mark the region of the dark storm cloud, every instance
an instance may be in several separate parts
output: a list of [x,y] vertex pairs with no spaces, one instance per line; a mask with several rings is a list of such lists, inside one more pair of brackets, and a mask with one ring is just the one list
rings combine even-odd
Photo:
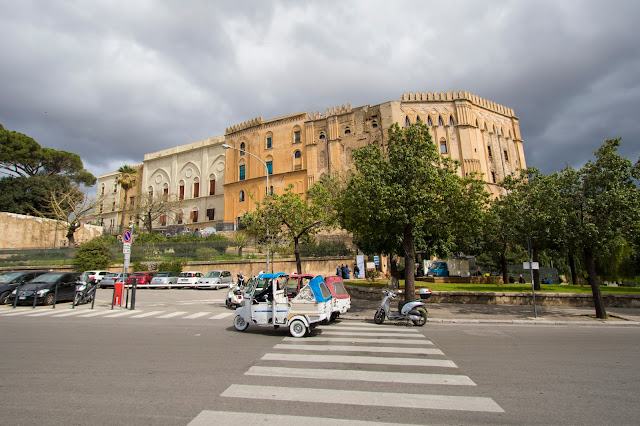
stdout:
[[0,122],[7,128],[29,134],[45,146],[80,153],[88,168],[96,175],[113,171],[121,165],[141,162],[144,154],[224,133],[225,127],[259,116],[271,118],[300,111],[313,111],[348,103],[354,106],[399,99],[404,91],[466,90],[515,109],[520,119],[528,165],[550,172],[569,164],[580,167],[605,138],[624,137],[621,152],[634,160],[639,156],[640,127],[636,118],[640,102],[640,49],[636,42],[640,37],[634,21],[640,14],[635,2],[453,1],[443,5],[420,1],[226,2],[190,1],[88,2],[0,1],[0,45],[3,61],[0,71]]

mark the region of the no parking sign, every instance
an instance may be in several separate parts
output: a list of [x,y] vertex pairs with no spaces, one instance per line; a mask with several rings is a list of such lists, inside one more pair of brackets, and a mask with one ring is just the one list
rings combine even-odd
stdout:
[[132,234],[130,230],[125,230],[122,237],[124,243],[131,243],[132,241]]

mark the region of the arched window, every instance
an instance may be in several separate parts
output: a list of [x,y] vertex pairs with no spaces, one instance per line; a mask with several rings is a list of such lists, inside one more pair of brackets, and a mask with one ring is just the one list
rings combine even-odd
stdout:
[[244,202],[245,200],[245,193],[242,189],[239,193],[239,202]]
[[182,200],[184,199],[185,195],[185,185],[184,181],[181,181],[179,185],[179,199]]
[[273,134],[270,132],[268,132],[266,136],[266,149],[271,149],[273,146]]
[[417,115],[416,119],[416,123],[420,123],[422,122],[419,115],[418,117]]
[[447,142],[445,139],[441,139],[440,142],[440,153],[442,154],[446,154],[448,153]]
[[301,143],[301,127],[296,125],[293,130],[293,142],[294,144]]
[[105,193],[105,184],[103,183],[101,187],[101,195],[104,195]]
[[324,133],[320,133],[319,138],[320,140],[324,140],[326,137]]
[[213,174],[211,174],[209,178],[209,195],[215,195],[216,185],[216,176]]
[[450,116],[449,123],[450,126],[453,127],[454,127],[454,121],[452,117],[453,116]]
[[412,124],[411,123],[410,120],[408,116],[406,116],[405,119],[405,126],[408,127]]
[[375,121],[373,121],[372,124],[372,128],[376,128],[378,127],[378,123]]
[[427,125],[431,127],[432,125],[433,127],[432,121],[430,116],[428,116],[427,121]]
[[194,178],[193,191],[193,198],[198,198],[200,194],[200,185],[199,180],[198,178]]
[[351,134],[351,131],[349,127],[346,127],[344,133],[346,135]]
[[242,156],[245,155],[245,152],[244,152],[246,148],[246,146],[244,142],[243,141],[240,145],[240,149],[241,151],[240,155]]
[[294,158],[296,159],[300,159],[302,156],[301,152],[300,150],[296,150],[294,154]]
[[444,126],[444,124],[441,116],[440,118],[439,116],[438,121],[438,125],[440,126]]

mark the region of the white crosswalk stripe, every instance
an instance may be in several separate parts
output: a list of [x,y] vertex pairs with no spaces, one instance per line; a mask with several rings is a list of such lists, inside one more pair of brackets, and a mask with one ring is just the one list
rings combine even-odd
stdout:
[[164,319],[172,318],[174,317],[183,315],[187,313],[188,312],[180,311],[176,311],[178,312],[174,312],[160,316],[157,318]]
[[222,313],[209,318],[210,319],[216,320],[218,319],[222,319],[226,318],[235,314],[235,312],[229,312],[225,313]]
[[[204,410],[194,419],[187,426],[233,425],[251,425],[276,424],[279,426],[298,426],[302,425],[309,426],[365,426],[369,425],[384,426],[388,426],[397,425],[397,423],[388,423],[338,419],[326,417],[316,417],[285,415],[255,413],[239,412],[231,412]],[[413,426],[409,424],[402,424],[406,426]]]
[[[445,410],[500,413],[505,412],[492,398],[482,396],[448,395],[443,391],[452,386],[462,389],[476,386],[472,379],[465,375],[447,373],[459,367],[451,360],[441,358],[446,355],[439,348],[425,347],[435,345],[423,335],[418,328],[408,329],[399,325],[378,326],[370,323],[343,322],[319,327],[312,335],[305,339],[286,337],[260,358],[257,365],[252,365],[244,375],[254,377],[255,384],[232,384],[220,396],[230,398],[240,398],[269,401],[284,401],[300,403],[325,404],[429,410]],[[348,383],[364,383],[368,382],[387,383],[390,389],[404,389],[403,384],[410,384],[411,393],[389,391],[385,392],[356,389],[348,389]],[[273,386],[273,378],[287,378],[287,386]],[[434,394],[427,393],[430,387],[418,387],[414,385],[441,385]],[[267,421],[265,415],[255,413],[255,421]],[[334,381],[342,383],[336,390],[326,384]],[[306,422],[306,418],[296,417],[293,423],[302,424]],[[300,386],[296,386],[296,380],[307,380]],[[317,382],[316,386],[309,386],[309,379]],[[337,414],[340,409],[330,409]]]
[[200,312],[184,317],[184,319],[195,319],[206,315],[210,315],[212,313],[210,312]]
[[132,316],[130,317],[133,318],[143,318],[159,314],[165,312],[163,311],[151,311],[149,312],[148,312]]
[[40,316],[45,316],[55,314],[59,312],[61,312],[53,309],[45,309],[47,310],[41,309],[43,310],[39,310],[39,312],[26,315],[27,316],[31,317]]
[[390,407],[424,409],[453,410],[485,412],[504,412],[504,410],[490,398],[483,397],[414,394],[383,392],[355,391],[326,389],[244,385],[233,384],[223,392],[221,396],[241,398],[259,399],[300,402],[343,404],[381,407]]
[[[399,352],[398,348],[391,347],[367,346],[361,346],[353,345],[349,346],[331,345],[292,344],[279,344],[274,347],[274,349],[285,349],[309,351],[325,351],[330,352],[334,351],[361,352],[386,353],[397,353]],[[444,355],[442,351],[438,349],[428,348],[403,348],[401,353],[410,354],[437,355]]]
[[15,310],[7,313],[3,313],[3,316],[12,316],[29,314],[35,312],[32,310]]
[[125,317],[136,318],[177,319],[195,319],[205,317],[214,320],[222,320],[235,314],[235,312],[225,312],[210,316],[213,313],[209,311],[192,312],[184,311],[152,311],[146,312],[142,310],[131,310],[119,308],[115,310],[97,308],[95,310],[84,307],[80,307],[75,309],[70,309],[66,307],[58,309],[44,308],[40,309],[22,308],[15,310],[13,308],[0,311],[0,317],[7,316],[18,316],[33,317],[48,316],[53,318],[73,316],[80,318],[90,318],[94,317],[113,318]]

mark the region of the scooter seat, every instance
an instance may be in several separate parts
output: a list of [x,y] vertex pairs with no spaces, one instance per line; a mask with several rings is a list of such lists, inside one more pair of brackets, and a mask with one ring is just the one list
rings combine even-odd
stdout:
[[398,304],[398,311],[400,312],[405,304],[418,301],[422,301],[419,299],[413,299],[415,300],[403,301],[399,301]]

